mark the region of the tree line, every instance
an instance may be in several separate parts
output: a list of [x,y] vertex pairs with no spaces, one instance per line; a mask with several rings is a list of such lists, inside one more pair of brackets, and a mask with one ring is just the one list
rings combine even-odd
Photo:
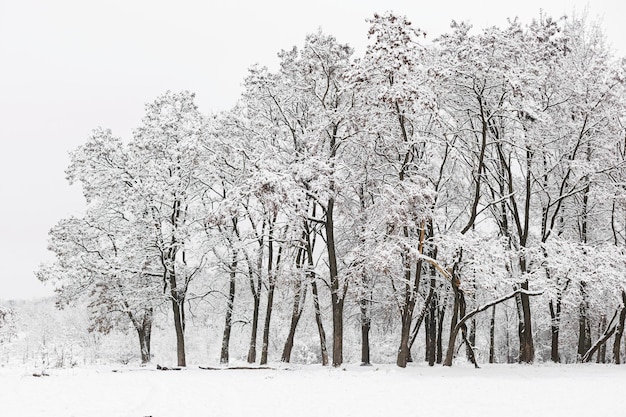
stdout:
[[[361,56],[323,32],[307,35],[303,47],[280,51],[278,71],[253,65],[243,83],[243,94],[234,109],[206,116],[197,109],[192,92],[166,93],[148,105],[140,125],[126,141],[99,127],[72,155],[66,178],[82,185],[87,206],[84,216],[63,219],[50,231],[50,247],[57,259],[36,271],[41,280],[55,283],[60,304],[88,300],[94,330],[106,331],[121,323],[131,323],[137,334],[143,363],[150,360],[150,339],[154,313],[167,304],[176,337],[178,366],[186,366],[185,324],[190,303],[214,303],[213,319],[223,321],[220,362],[227,363],[235,317],[245,317],[250,334],[247,362],[267,364],[274,309],[290,310],[289,328],[280,359],[289,363],[305,305],[312,307],[322,363],[343,364],[345,315],[357,313],[361,336],[361,362],[370,364],[370,328],[390,318],[398,334],[396,364],[404,368],[413,358],[414,344],[421,329],[426,362],[450,365],[461,344],[476,367],[476,317],[485,316],[489,326],[489,362],[496,361],[496,334],[508,326],[509,312],[516,328],[517,353],[510,359],[529,364],[536,360],[536,340],[549,347],[551,361],[561,362],[562,330],[567,329],[567,344],[575,343],[576,359],[620,362],[625,319],[626,167],[626,61],[613,56],[600,29],[582,18],[554,19],[543,15],[525,25],[517,19],[475,33],[469,24],[453,22],[449,32],[427,43],[425,34],[404,17],[389,13],[370,18],[369,45]],[[547,323],[547,333],[533,328],[536,322]]]

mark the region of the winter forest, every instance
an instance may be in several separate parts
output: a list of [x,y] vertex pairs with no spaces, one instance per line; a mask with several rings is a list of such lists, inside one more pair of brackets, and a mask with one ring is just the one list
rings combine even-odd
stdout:
[[[37,278],[57,289],[56,306],[62,310],[50,315],[80,311],[83,316],[74,354],[87,364],[100,359],[75,353],[110,338],[132,345],[133,356],[125,360],[183,367],[191,364],[216,363],[255,366],[289,361],[341,367],[344,363],[386,363],[405,368],[411,361],[450,366],[463,360],[478,367],[485,363],[595,362],[618,364],[625,360],[624,327],[626,321],[626,60],[613,55],[600,28],[583,19],[540,16],[532,22],[513,21],[478,31],[466,23],[453,22],[447,33],[432,40],[403,16],[376,13],[370,21],[368,48],[358,56],[349,46],[320,31],[305,37],[303,45],[279,52],[280,65],[275,71],[256,64],[242,81],[242,95],[235,108],[216,114],[203,114],[194,103],[194,93],[169,91],[147,104],[131,139],[99,127],[71,155],[67,180],[82,187],[87,205],[83,216],[62,219],[50,230],[49,248],[56,257],[36,271]],[[0,307],[0,362],[10,359],[11,347],[20,345],[19,304]],[[61,345],[48,346],[47,355],[58,354]]]

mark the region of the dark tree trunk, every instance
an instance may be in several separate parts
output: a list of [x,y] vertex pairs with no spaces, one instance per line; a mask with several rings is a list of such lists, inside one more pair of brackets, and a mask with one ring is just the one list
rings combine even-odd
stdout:
[[495,305],[492,309],[492,312],[490,320],[490,325],[489,348],[489,363],[491,364],[495,363],[495,320],[496,310]]
[[342,288],[339,281],[336,252],[334,234],[334,222],[333,218],[334,206],[334,198],[330,198],[326,209],[325,230],[331,292],[332,319],[333,321],[333,348],[332,363],[335,368],[343,364],[343,314],[345,287]]
[[[422,273],[422,260],[420,259],[416,262],[414,276],[414,280],[412,277],[409,257],[408,253],[403,253],[404,275],[404,283],[403,303],[400,307],[401,319],[401,336],[397,359],[397,366],[405,368],[411,357],[410,352],[410,334],[414,311]],[[419,253],[423,253],[423,249],[426,230],[425,229],[425,224],[421,224],[419,247]],[[404,236],[409,238],[409,231],[405,226],[404,231]]]
[[[589,307],[587,289],[587,283],[581,280],[579,288],[582,299],[579,308],[579,327],[578,356],[579,360],[585,356],[591,347],[591,328],[589,314]],[[583,179],[586,183],[583,193],[581,213],[581,217],[580,238],[581,242],[586,244],[588,240],[588,233],[589,196],[590,186],[589,177],[585,176]],[[588,163],[590,161],[591,151],[591,145],[588,141],[586,148],[586,157]]]
[[[526,293],[521,293],[519,297],[521,309],[521,316],[519,333],[520,339],[520,350],[519,361],[522,363],[533,363],[534,359],[534,345],[532,332],[532,328],[530,304],[530,298]],[[522,289],[527,291],[529,289],[529,285],[528,281],[524,281],[521,285]]]
[[457,278],[453,276],[452,283],[453,291],[454,295],[453,312],[450,325],[450,330],[449,339],[444,366],[452,366],[455,348],[457,332],[454,330],[458,322],[459,318],[460,297],[463,295],[461,291],[458,290],[459,283]]
[[551,360],[556,363],[560,363],[559,345],[560,323],[561,300],[559,294],[555,303],[551,300],[549,304],[549,308],[551,317]]
[[140,344],[141,362],[142,364],[146,364],[150,362],[151,358],[150,349],[150,336],[146,334],[144,329],[140,329],[142,330],[137,330]]
[[430,333],[430,327],[431,323],[430,316],[430,308],[426,313],[424,321],[424,326],[425,330],[424,335],[424,361],[428,363],[430,355],[431,350]]
[[[461,331],[464,342],[471,346],[467,337],[467,328],[465,324],[468,320],[474,317],[475,315],[509,299],[515,297],[521,293],[530,296],[534,296],[542,294],[544,292],[529,292],[520,288],[511,293],[490,302],[476,309],[469,313],[465,313],[465,303],[462,290],[458,286],[458,280],[453,276],[453,286],[458,300],[455,304],[455,312],[452,321],[455,325],[450,329],[450,342],[448,346],[444,366],[451,366],[454,354],[455,340],[459,331]],[[472,354],[470,359],[474,364],[478,368],[472,348]]]
[[302,314],[306,296],[307,286],[303,285],[302,281],[299,279],[294,295],[294,300],[293,302],[291,319],[289,331],[283,350],[281,357],[281,362],[289,362],[294,344],[296,329]]
[[[259,251],[257,259],[256,272],[252,268],[249,258],[246,258],[248,262],[248,269],[250,290],[253,297],[253,315],[251,328],[250,341],[247,359],[248,363],[256,363],[257,343],[258,327],[260,312],[259,314],[262,284],[262,275],[263,249],[263,240],[262,236],[259,240]],[[257,277],[255,281],[255,273]]]
[[276,262],[276,268],[273,264],[273,248],[274,244],[273,235],[273,221],[269,228],[268,251],[268,275],[269,285],[267,303],[266,314],[264,326],[262,349],[260,363],[262,365],[266,365],[268,360],[269,337],[272,311],[273,311],[273,303],[276,281],[276,274],[281,262],[282,246],[279,247]]
[[[319,296],[316,278],[314,271],[314,264],[313,251],[315,244],[315,239],[312,239],[311,231],[307,223],[305,223],[305,227],[306,237],[305,241],[308,267],[309,269],[308,276],[312,291],[312,296],[314,308],[315,319],[320,340],[320,352],[323,366],[327,366],[329,362],[326,338],[326,334],[323,325],[319,300]],[[315,215],[315,205],[313,208],[313,215]]]
[[153,309],[149,308],[144,311],[142,322],[137,321],[133,315],[129,314],[138,335],[140,348],[141,363],[143,365],[151,361],[151,331],[152,325]]
[[411,328],[412,314],[408,313],[410,306],[405,306],[401,319],[401,337],[397,360],[397,365],[400,367],[406,367],[410,355],[408,346],[409,342],[409,335]]
[[273,301],[275,286],[275,284],[272,279],[270,282],[268,293],[266,313],[263,336],[262,349],[261,354],[260,365],[266,365],[268,360],[269,337],[271,317],[273,308]]
[[427,361],[430,366],[434,366],[436,359],[437,319],[437,305],[434,298],[431,302],[427,319],[426,336],[426,341]]
[[320,340],[320,350],[322,362],[323,367],[329,365],[329,358],[328,354],[326,338],[326,334],[323,325],[319,301],[319,298],[317,284],[314,277],[311,282],[312,294],[315,316],[316,323]]
[[444,302],[438,310],[437,338],[436,343],[437,347],[436,358],[436,364],[442,364],[443,354],[442,337],[444,325],[445,311],[446,307]]
[[626,319],[626,291],[621,292],[623,306],[619,316],[619,321],[616,330],[615,334],[615,338],[613,348],[613,353],[614,361],[617,365],[621,363],[621,343],[624,331],[624,327]]
[[[408,348],[409,354],[408,362],[412,362],[411,351],[418,334],[419,330],[427,315],[429,307],[433,299],[435,292],[435,279],[431,278],[430,284],[430,288],[421,311],[411,331],[411,335]],[[433,278],[434,276],[434,270],[433,273]]]
[[[603,343],[599,349],[598,352],[597,359],[596,363],[606,363],[606,343]],[[598,327],[599,331],[599,334],[603,334],[606,330],[607,325],[606,316],[606,315],[602,314],[600,322]]]
[[165,271],[166,276],[170,289],[170,296],[173,314],[177,345],[177,362],[178,366],[186,366],[185,345],[185,340],[184,336],[185,324],[184,303],[185,299],[184,292],[179,290],[177,286],[176,271],[173,265],[175,261],[175,251],[170,250],[166,257],[172,265],[166,266],[167,262],[164,261]]
[[184,299],[178,299],[172,298],[172,305],[174,320],[177,344],[177,366],[186,366],[185,344],[184,331],[185,324],[184,321]]
[[[477,368],[479,367],[475,356],[473,344],[470,341],[467,334],[467,326],[463,321],[459,321],[461,327],[460,327],[463,340],[466,346],[467,358]],[[457,289],[460,295],[459,300],[459,318],[462,319],[466,316],[466,303],[464,294],[457,286]]]
[[578,359],[581,360],[582,358],[591,347],[591,337],[590,324],[588,316],[587,284],[583,280],[580,284],[580,291],[582,298],[582,300],[579,306],[579,327],[578,350]]
[[594,354],[601,348],[612,335],[616,330],[617,324],[613,324],[618,315],[624,307],[621,307],[617,310],[616,310],[608,326],[600,337],[581,358],[581,362],[589,362]]
[[360,302],[361,324],[361,366],[370,365],[370,350],[369,335],[371,323],[371,319],[369,316],[369,302],[366,296],[362,296]]
[[225,317],[225,324],[222,343],[220,359],[220,363],[224,364],[228,364],[229,360],[229,347],[232,324],[232,317],[236,288],[236,270],[238,262],[237,257],[237,253],[231,248],[230,280],[229,285],[229,292]]
[[259,315],[260,301],[260,291],[256,292],[256,290],[253,294],[253,314],[251,332],[249,349],[247,357],[247,362],[252,363],[256,362],[256,346],[258,330]]
[[474,356],[474,350],[476,335],[476,323],[474,319],[473,318],[470,322],[469,336],[468,339],[469,342],[466,347],[466,353],[467,359],[471,361]]

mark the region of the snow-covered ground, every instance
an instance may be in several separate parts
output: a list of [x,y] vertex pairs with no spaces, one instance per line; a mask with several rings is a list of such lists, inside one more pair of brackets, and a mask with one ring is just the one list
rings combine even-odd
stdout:
[[51,376],[34,378],[30,369],[0,368],[0,416],[96,417],[132,416],[175,417],[202,416],[314,416],[319,417],[342,416],[482,416],[569,416],[626,416],[626,366],[604,365],[525,366],[517,365],[493,365],[477,370],[465,365],[448,368],[413,365],[403,370],[391,365],[364,367],[349,365],[339,369],[305,366],[274,370],[202,370],[192,367],[179,371],[158,371],[153,368],[119,368],[122,372],[112,372],[112,368],[79,368],[47,371]]

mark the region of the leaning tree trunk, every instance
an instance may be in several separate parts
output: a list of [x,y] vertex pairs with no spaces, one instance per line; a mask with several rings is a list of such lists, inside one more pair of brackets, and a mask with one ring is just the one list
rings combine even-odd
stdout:
[[320,351],[322,363],[323,366],[327,366],[329,363],[329,358],[327,346],[326,335],[323,324],[320,306],[319,302],[319,298],[317,284],[313,276],[311,283],[312,295],[314,307],[315,319],[318,331],[320,342]]
[[615,338],[613,348],[613,353],[614,361],[617,365],[621,363],[621,342],[623,335],[624,331],[624,327],[626,319],[626,292],[624,291],[621,292],[623,307],[620,313],[618,323],[615,334]]
[[[303,284],[302,279],[299,279],[294,295],[294,300],[293,302],[291,319],[289,331],[283,350],[281,357],[281,362],[290,362],[291,355],[294,344],[296,330],[303,311],[305,300],[306,300],[307,286]],[[300,253],[297,258],[300,258]]]
[[466,345],[466,355],[468,360],[472,360],[472,357],[474,357],[474,349],[476,337],[476,324],[475,319],[472,319],[470,323],[469,337],[468,338],[469,344]]
[[[411,327],[416,301],[416,296],[418,292],[421,278],[422,268],[422,261],[421,257],[416,263],[414,278],[412,281],[411,270],[409,260],[410,258],[408,252],[404,252],[402,261],[404,265],[404,295],[403,305],[400,306],[401,318],[401,336],[397,359],[397,366],[405,368],[410,358],[410,339]],[[423,253],[426,228],[423,221],[420,228],[420,235],[418,248],[419,254]],[[404,236],[409,237],[408,227],[404,227]]]
[[[604,343],[599,349],[597,357],[597,363],[606,363],[606,343]],[[606,315],[603,314],[600,321],[599,326],[599,334],[604,334],[602,333],[606,331],[607,324],[606,319]]]
[[603,333],[600,337],[581,358],[581,362],[585,363],[590,361],[592,357],[606,342],[612,335],[616,330],[617,324],[614,324],[614,322],[619,313],[625,308],[621,307],[617,310],[616,310],[611,320]]
[[[543,291],[535,292],[530,292],[521,288],[519,288],[511,293],[490,302],[482,306],[477,308],[471,312],[463,315],[458,319],[460,312],[464,311],[465,307],[464,297],[458,297],[458,302],[455,301],[455,310],[452,321],[455,325],[451,327],[450,336],[450,341],[448,345],[444,366],[451,366],[454,354],[455,341],[459,331],[466,331],[466,327],[465,322],[472,318],[477,314],[520,294],[524,294],[528,296],[542,295]],[[458,279],[453,277],[453,288],[456,288],[458,294],[463,295],[462,291],[455,282],[458,283]],[[465,343],[469,343],[465,333],[463,336]],[[472,360],[477,368],[478,366],[475,360],[475,356],[473,356]]]
[[411,336],[409,341],[408,350],[409,355],[408,362],[412,362],[411,351],[418,334],[420,328],[427,314],[434,296],[435,296],[435,273],[434,268],[431,268],[431,277],[429,291],[425,300],[424,305],[411,331]]

